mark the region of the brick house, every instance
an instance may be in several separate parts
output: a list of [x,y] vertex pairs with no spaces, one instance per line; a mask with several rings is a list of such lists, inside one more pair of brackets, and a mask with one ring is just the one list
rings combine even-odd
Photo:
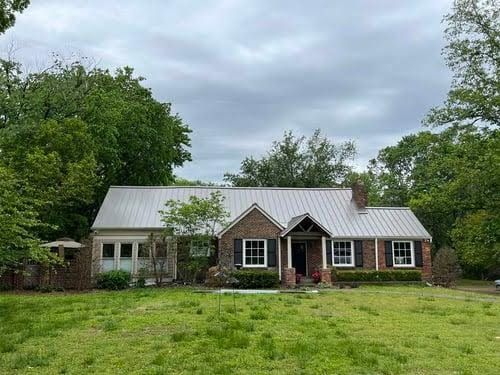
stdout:
[[[147,264],[147,256],[143,249],[149,233],[159,233],[162,229],[159,212],[168,199],[187,201],[190,196],[207,197],[211,192],[219,190],[225,198],[224,203],[230,215],[230,224],[224,228],[218,228],[216,253],[219,264],[233,268],[265,269],[277,271],[283,284],[287,286],[294,285],[298,273],[307,279],[315,270],[321,273],[323,281],[330,282],[330,268],[375,270],[398,269],[421,269],[423,279],[429,279],[431,271],[430,242],[432,238],[410,209],[405,207],[367,207],[367,196],[363,186],[357,183],[352,189],[326,188],[242,188],[220,187],[110,187],[93,225],[93,273],[111,269],[125,269],[136,275],[140,267]],[[168,279],[176,279],[176,254],[174,249],[167,251]],[[206,256],[207,250],[204,244],[192,244],[193,255]]]

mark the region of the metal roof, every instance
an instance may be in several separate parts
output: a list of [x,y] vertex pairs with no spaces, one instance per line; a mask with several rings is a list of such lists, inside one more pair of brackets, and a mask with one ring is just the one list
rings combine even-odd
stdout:
[[307,213],[323,225],[334,237],[343,238],[427,238],[431,237],[410,209],[402,207],[398,208],[367,207],[365,211],[359,211],[351,200],[352,194],[351,189],[322,188],[242,188],[220,187],[144,187],[112,186],[107,193],[92,227],[93,230],[108,229],[139,230],[144,229],[161,229],[162,225],[158,211],[164,209],[165,202],[171,199],[187,202],[190,196],[207,197],[214,191],[220,191],[225,198],[224,203],[230,214],[229,220],[232,222],[248,209],[252,204],[256,204],[286,228],[292,218]]

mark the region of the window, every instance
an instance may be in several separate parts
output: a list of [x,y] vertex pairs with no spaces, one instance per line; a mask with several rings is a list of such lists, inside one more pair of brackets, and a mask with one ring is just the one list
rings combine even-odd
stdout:
[[413,245],[412,241],[393,241],[393,259],[394,267],[414,267]]
[[130,243],[121,243],[120,246],[120,269],[127,271],[132,271],[132,244]]
[[208,240],[192,240],[190,246],[190,255],[194,257],[206,257],[210,256],[210,241]]
[[150,261],[149,246],[145,243],[138,243],[137,267],[138,271],[144,270],[148,270],[150,266]]
[[149,258],[149,249],[146,245],[145,243],[139,243],[138,246],[138,258]]
[[338,266],[354,266],[353,257],[353,250],[352,241],[333,241],[333,265]]
[[114,269],[114,259],[115,247],[114,243],[103,243],[102,246],[102,262],[101,264],[103,273],[104,272],[109,271]]
[[243,259],[243,267],[267,267],[267,247],[266,240],[255,240],[244,240]]

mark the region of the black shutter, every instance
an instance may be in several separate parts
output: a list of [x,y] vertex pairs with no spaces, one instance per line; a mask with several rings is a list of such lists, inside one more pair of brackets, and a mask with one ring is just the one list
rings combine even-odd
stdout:
[[267,262],[268,267],[275,267],[276,265],[276,239],[268,239],[267,242]]
[[414,241],[414,246],[415,266],[418,267],[422,267],[423,265],[422,245],[422,242],[420,241]]
[[332,265],[333,260],[332,247],[332,240],[326,240],[326,249],[327,265],[333,266]]
[[243,264],[243,251],[242,246],[243,248],[242,239],[234,239],[234,265],[238,265],[242,266]]
[[361,240],[356,240],[354,241],[355,255],[355,266],[358,267],[362,267],[363,265],[363,241]]
[[391,267],[393,266],[392,241],[385,241],[385,259],[386,267]]

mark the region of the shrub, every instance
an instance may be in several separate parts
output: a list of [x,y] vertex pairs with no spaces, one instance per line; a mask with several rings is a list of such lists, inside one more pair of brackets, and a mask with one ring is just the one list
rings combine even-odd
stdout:
[[279,284],[279,277],[277,272],[264,270],[240,270],[232,272],[232,276],[239,281],[236,285],[238,288],[245,289],[272,288],[275,287]]
[[382,271],[332,271],[332,278],[340,282],[372,282],[395,281],[421,281],[421,272],[417,270],[404,270]]
[[437,253],[434,259],[433,263],[432,272],[433,272],[432,279],[434,284],[440,285],[448,287],[454,284],[460,275],[460,267],[458,262],[458,258],[455,252],[452,248],[448,247],[442,247]]
[[130,277],[130,273],[126,271],[120,270],[113,270],[98,274],[96,278],[96,284],[97,288],[102,289],[116,290],[125,289],[129,287]]

